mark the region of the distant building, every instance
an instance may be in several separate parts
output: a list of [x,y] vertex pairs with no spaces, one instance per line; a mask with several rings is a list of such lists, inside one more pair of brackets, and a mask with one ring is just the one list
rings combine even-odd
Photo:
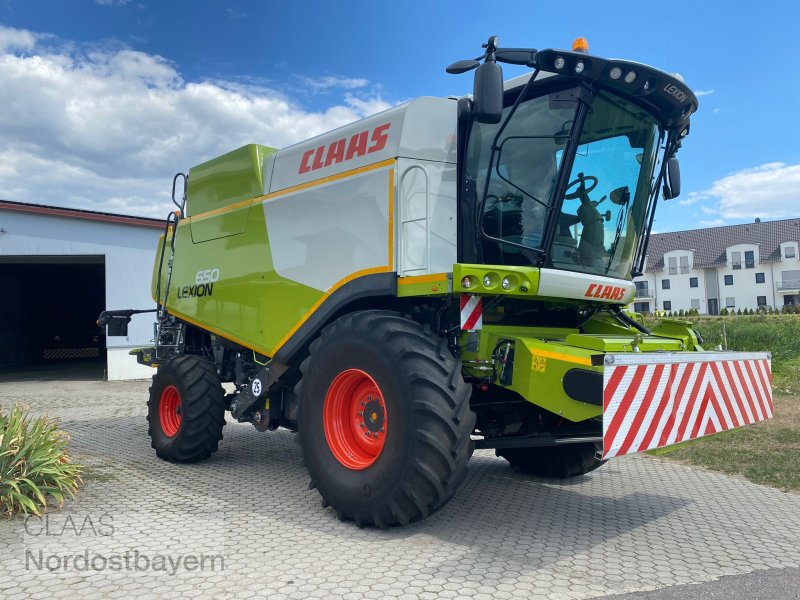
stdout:
[[797,247],[800,236],[800,218],[737,225],[655,234],[651,238],[646,259],[645,274],[634,279],[636,290],[634,309],[639,312],[674,311],[696,309],[702,314],[718,314],[722,308],[733,310],[767,307],[778,309],[785,305],[800,304],[800,254]]
[[131,348],[152,344],[154,314],[134,316],[127,336],[107,338],[95,321],[103,309],[154,308],[155,304],[150,296],[150,285],[157,244],[164,227],[163,220],[0,200],[0,375],[30,365],[47,365],[76,366],[77,362],[96,364],[101,372],[106,369],[108,379],[150,378],[153,369],[138,364],[128,353]]

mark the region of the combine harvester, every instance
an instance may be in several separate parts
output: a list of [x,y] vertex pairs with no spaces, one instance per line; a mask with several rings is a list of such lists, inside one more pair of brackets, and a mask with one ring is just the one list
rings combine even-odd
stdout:
[[[493,36],[478,59],[454,63],[448,72],[476,71],[472,98],[423,97],[283,150],[251,144],[192,168],[183,180],[183,200],[169,218],[155,263],[151,294],[158,305],[154,347],[136,350],[139,362],[156,368],[148,404],[149,435],[159,458],[190,462],[210,457],[221,439],[226,413],[263,431],[283,427],[297,431],[312,485],[342,519],[383,527],[420,520],[449,502],[463,480],[473,448],[493,448],[513,466],[537,476],[562,478],[586,474],[609,458],[668,445],[767,419],[772,415],[770,356],[766,353],[707,352],[689,322],[665,319],[651,330],[625,308],[635,295],[631,277],[641,272],[658,197],[676,198],[680,187],[677,153],[698,100],[680,78],[635,62],[593,57],[580,37],[570,51],[499,48]],[[104,311],[99,322],[112,335],[124,334],[135,310]],[[504,83],[499,63],[526,65],[533,72]],[[233,383],[235,391],[226,395],[222,382]]]

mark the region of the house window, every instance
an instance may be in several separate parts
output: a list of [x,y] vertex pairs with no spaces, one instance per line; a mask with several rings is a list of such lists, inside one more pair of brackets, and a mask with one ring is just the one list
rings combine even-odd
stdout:
[[727,297],[726,300],[726,307],[729,308],[734,308],[735,306],[735,298],[733,297]]
[[667,311],[671,310],[671,301],[664,301],[663,304],[663,309]]
[[761,273],[755,273],[755,281],[757,284],[761,283],[765,283],[765,275],[762,271]]
[[733,285],[733,275],[725,275],[724,278],[724,283],[726,286]]
[[767,302],[766,300],[766,296],[757,296],[757,306],[762,307],[762,306],[766,306]]
[[640,313],[649,313],[650,311],[650,306],[648,302],[638,302],[634,303],[634,311]]
[[699,284],[698,282],[698,278],[696,277],[690,277],[690,281],[689,279],[691,289],[692,288],[697,288]]
[[795,258],[796,254],[795,251],[795,247],[791,245],[784,247],[784,257],[787,258]]
[[731,253],[732,261],[732,268],[735,269],[741,269],[741,252],[737,251]]
[[666,290],[670,289],[670,280],[668,279],[661,279],[662,289]]
[[700,308],[700,300],[698,299],[691,299],[691,308],[699,310]]
[[677,265],[677,259],[676,257],[672,257],[668,259],[668,271],[670,275],[678,274],[676,273],[678,272]]
[[749,269],[754,268],[755,264],[754,257],[754,251],[745,251],[744,255],[745,259],[745,268]]
[[689,268],[689,257],[687,256],[681,256],[679,259],[680,269],[680,273],[684,274],[688,274],[690,269]]

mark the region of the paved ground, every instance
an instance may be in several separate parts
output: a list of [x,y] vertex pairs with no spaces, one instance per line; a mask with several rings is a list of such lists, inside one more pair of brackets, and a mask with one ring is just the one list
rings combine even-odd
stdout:
[[800,496],[648,457],[617,458],[593,474],[575,481],[547,482],[518,474],[489,452],[475,453],[468,477],[456,497],[445,509],[418,525],[379,532],[339,522],[330,509],[321,509],[316,491],[309,491],[298,445],[290,432],[258,433],[249,425],[228,423],[221,449],[208,463],[178,466],[158,460],[149,447],[144,416],[146,382],[34,381],[0,382],[0,404],[26,400],[36,412],[48,406],[71,434],[74,453],[92,469],[78,501],[43,519],[0,521],[0,599],[17,600],[38,597],[107,597],[310,598],[458,597],[487,598],[584,598],[631,593],[622,598],[796,598],[800,583]]

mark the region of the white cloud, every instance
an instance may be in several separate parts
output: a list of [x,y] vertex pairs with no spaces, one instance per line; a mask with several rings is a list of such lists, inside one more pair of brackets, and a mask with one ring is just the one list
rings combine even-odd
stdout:
[[712,89],[710,90],[697,90],[694,92],[697,97],[707,96],[713,94],[714,90]]
[[0,52],[5,52],[8,50],[32,50],[36,43],[37,35],[27,30],[10,28],[0,25]]
[[52,204],[145,215],[161,215],[168,210],[172,174],[244,144],[254,142],[280,148],[390,107],[363,79],[338,78],[341,87],[351,91],[323,111],[307,111],[276,88],[220,81],[186,81],[175,65],[161,56],[125,49],[79,49],[48,36],[15,29],[0,28],[0,181],[0,199]]
[[328,90],[332,88],[353,89],[366,87],[369,83],[368,79],[360,78],[356,78],[332,76],[327,76],[315,78],[300,76],[298,78],[302,84],[310,88],[315,91],[321,91]]
[[714,182],[707,190],[690,194],[687,203],[695,199],[711,201],[700,208],[702,212],[726,221],[759,218],[773,219],[793,217],[797,215],[797,191],[800,187],[800,164],[792,165],[777,162],[765,164],[733,173]]
[[690,192],[687,197],[683,200],[678,201],[678,204],[682,206],[687,206],[692,205],[704,199],[705,196],[701,193],[697,192]]

